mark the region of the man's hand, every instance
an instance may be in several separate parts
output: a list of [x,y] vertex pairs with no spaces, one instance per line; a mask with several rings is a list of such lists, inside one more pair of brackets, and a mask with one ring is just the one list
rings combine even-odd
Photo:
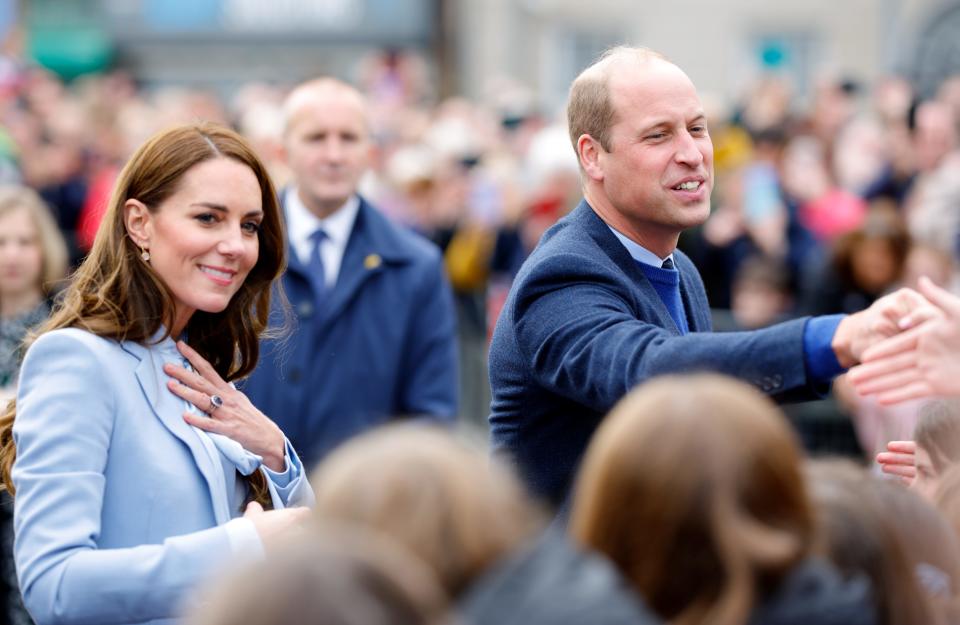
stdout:
[[928,278],[922,278],[919,285],[921,293],[939,309],[940,313],[932,317],[910,314],[900,320],[902,326],[910,329],[869,349],[863,355],[864,364],[852,370],[849,376],[860,394],[878,394],[879,403],[890,404],[910,399],[932,396],[960,396],[960,298],[936,286]]
[[942,316],[941,312],[919,293],[906,287],[879,299],[867,309],[844,318],[838,327],[832,342],[832,346],[841,366],[848,368],[859,363],[867,349],[899,333],[907,326],[920,324],[931,318]]

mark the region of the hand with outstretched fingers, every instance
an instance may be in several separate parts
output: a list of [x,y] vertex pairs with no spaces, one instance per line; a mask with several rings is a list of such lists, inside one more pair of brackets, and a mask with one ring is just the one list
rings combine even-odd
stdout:
[[937,286],[927,278],[921,278],[919,286],[921,294],[940,310],[939,315],[919,317],[910,313],[900,321],[905,331],[866,350],[863,356],[863,364],[851,370],[849,376],[859,393],[864,395],[877,394],[880,404],[892,404],[911,399],[935,396],[960,396],[960,298]]
[[902,288],[877,300],[868,308],[843,318],[837,328],[831,344],[841,366],[848,368],[860,363],[869,349],[902,332],[907,321],[914,325],[931,318],[940,316],[943,314],[921,294],[909,288]]
[[916,475],[915,462],[916,446],[913,441],[892,441],[887,444],[887,452],[878,453],[876,459],[883,472],[897,477],[908,485],[912,482]]

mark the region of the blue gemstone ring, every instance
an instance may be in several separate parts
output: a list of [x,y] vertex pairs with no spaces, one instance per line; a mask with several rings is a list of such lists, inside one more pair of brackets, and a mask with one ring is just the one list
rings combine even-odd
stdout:
[[215,410],[223,405],[223,399],[218,395],[210,395],[210,407],[208,411],[211,414],[215,412]]

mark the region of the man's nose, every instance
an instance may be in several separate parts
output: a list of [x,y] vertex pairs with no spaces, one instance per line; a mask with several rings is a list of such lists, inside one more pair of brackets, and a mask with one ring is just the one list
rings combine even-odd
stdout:
[[676,162],[693,167],[698,167],[704,162],[704,156],[699,143],[690,133],[686,132],[679,135],[677,148],[675,156]]
[[325,158],[330,161],[339,162],[344,158],[344,146],[342,141],[338,138],[328,138],[324,145],[324,149],[323,153]]

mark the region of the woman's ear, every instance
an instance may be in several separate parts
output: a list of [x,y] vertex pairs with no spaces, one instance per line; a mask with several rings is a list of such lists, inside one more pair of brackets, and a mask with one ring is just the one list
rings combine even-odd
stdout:
[[128,199],[123,206],[125,228],[132,241],[138,246],[145,249],[149,248],[150,236],[152,233],[152,216],[148,208],[141,201],[134,199]]

